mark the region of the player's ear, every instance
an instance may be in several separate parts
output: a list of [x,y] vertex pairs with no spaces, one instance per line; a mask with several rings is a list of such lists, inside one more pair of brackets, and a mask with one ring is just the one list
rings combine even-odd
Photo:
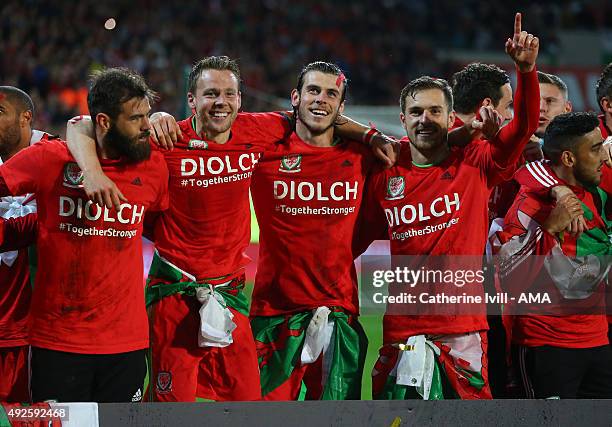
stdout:
[[573,106],[571,102],[569,100],[565,102],[565,107],[564,112],[571,112],[573,110]]
[[600,101],[600,105],[603,111],[607,112],[611,112],[612,110],[612,104],[611,100],[607,97],[602,97]]
[[491,99],[491,98],[486,97],[488,98],[483,99],[481,106],[487,107],[488,106],[492,106],[493,108],[493,103]]
[[187,99],[189,107],[195,112],[196,107],[195,96],[192,92],[188,92],[187,95]]
[[95,122],[98,127],[103,131],[106,132],[110,129],[111,123],[111,121],[110,116],[104,113],[98,113],[95,118]]
[[567,167],[574,167],[576,163],[576,159],[574,155],[571,151],[567,150],[566,150],[561,153],[560,161],[561,160],[562,165],[566,166]]
[[21,112],[19,120],[21,128],[22,127],[29,126],[31,126],[33,116],[32,111],[28,110]]
[[291,93],[291,103],[293,107],[297,107],[299,104],[300,98],[299,91],[298,93],[297,89],[293,89]]
[[240,110],[241,106],[241,93],[242,92],[238,91],[237,98],[237,110]]
[[449,129],[453,126],[455,122],[456,114],[454,110],[450,112],[447,125],[448,129]]
[[345,103],[346,102],[342,101],[339,107],[339,114],[343,114],[343,112],[345,107]]
[[399,117],[403,128],[404,128],[405,131],[407,131],[406,118],[405,114],[402,112],[401,111]]

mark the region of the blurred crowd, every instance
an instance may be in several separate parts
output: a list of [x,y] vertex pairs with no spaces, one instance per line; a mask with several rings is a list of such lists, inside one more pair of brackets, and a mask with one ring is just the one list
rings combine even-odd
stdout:
[[[243,107],[253,111],[280,108],[274,97],[286,100],[302,65],[320,59],[338,63],[350,78],[349,101],[355,104],[395,104],[401,89],[407,81],[423,73],[447,77],[458,68],[458,64],[440,60],[437,54],[447,49],[502,50],[515,10],[524,12],[524,27],[541,37],[544,54],[554,55],[558,45],[557,36],[565,29],[601,30],[612,27],[612,2],[601,0],[516,1],[512,2],[469,0],[369,0],[353,1],[309,0],[293,2],[278,0],[221,0],[172,2],[155,0],[107,1],[81,0],[77,1],[4,0],[0,6],[0,84],[16,85],[31,94],[38,109],[36,127],[43,129],[61,129],[67,117],[86,112],[87,77],[91,71],[104,66],[127,66],[143,74],[162,97],[155,108],[181,115],[185,114],[185,76],[194,60],[213,54],[223,54],[239,59],[245,85]],[[115,28],[105,29],[105,23],[110,17],[116,20]]]

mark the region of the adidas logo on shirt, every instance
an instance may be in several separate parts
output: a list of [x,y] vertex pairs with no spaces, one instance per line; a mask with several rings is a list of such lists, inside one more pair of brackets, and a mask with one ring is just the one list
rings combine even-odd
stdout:
[[142,183],[140,177],[136,177],[131,183],[131,184],[139,186],[142,186]]
[[140,387],[133,396],[132,398],[132,402],[140,402],[142,399],[142,393]]
[[452,180],[454,178],[450,172],[449,171],[445,171],[442,175],[440,179],[445,180]]
[[354,165],[353,164],[350,160],[347,159],[342,162],[341,166],[346,166],[344,167],[350,166]]

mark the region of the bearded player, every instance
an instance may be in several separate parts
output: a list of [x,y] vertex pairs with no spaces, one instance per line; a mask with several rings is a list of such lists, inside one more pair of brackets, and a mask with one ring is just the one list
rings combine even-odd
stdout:
[[[0,254],[0,281],[3,292],[0,298],[0,370],[3,374],[0,378],[0,401],[17,402],[25,402],[29,400],[28,380],[28,359],[29,355],[27,324],[27,318],[30,304],[31,294],[28,254],[26,248],[18,251],[12,250]],[[34,105],[29,95],[17,88],[9,86],[0,86],[0,164],[8,160],[21,150],[38,141],[46,135],[42,131],[32,130],[31,126],[34,119]],[[36,213],[36,204],[33,194],[15,197],[7,196],[2,198],[0,204],[0,216],[5,219],[29,216]]]
[[[454,122],[452,95],[449,85],[443,80],[422,77],[409,83],[401,93],[401,120],[411,142],[404,144],[396,166],[373,177],[369,195],[387,218],[392,255],[433,255],[425,261],[437,260],[441,269],[453,270],[458,267],[475,272],[482,269],[481,256],[484,252],[487,230],[487,202],[492,188],[504,178],[504,171],[515,164],[529,139],[537,127],[539,94],[535,65],[539,44],[538,39],[521,29],[521,14],[515,16],[514,37],[506,42],[506,51],[516,64],[518,77],[514,117],[491,141],[476,141],[461,149],[450,150],[446,142],[447,130]],[[434,399],[451,398],[474,399],[491,397],[487,376],[486,354],[487,344],[484,304],[469,307],[470,312],[462,312],[462,307],[451,304],[435,304],[433,311],[424,305],[414,316],[402,315],[403,306],[388,305],[383,326],[384,345],[373,371],[373,397],[381,399],[404,399],[413,398]],[[458,283],[444,284],[444,292],[459,295],[464,291],[482,294],[482,285],[472,284],[464,289]],[[422,264],[409,265],[413,269],[420,269]],[[429,366],[424,370],[417,370],[415,366]],[[458,255],[472,255],[466,258]],[[439,286],[433,290],[440,292]]]
[[29,322],[29,338],[32,349],[31,366],[32,372],[31,387],[33,400],[128,402],[141,400],[146,367],[145,350],[148,345],[148,326],[142,290],[142,248],[140,239],[145,210],[167,207],[167,170],[159,154],[150,152],[148,142],[150,101],[154,96],[141,77],[125,69],[108,69],[94,76],[88,98],[90,113],[94,118],[97,146],[104,170],[117,181],[119,188],[132,199],[129,203],[122,203],[118,211],[111,212],[88,201],[82,188],[82,174],[63,141],[51,139],[22,150],[0,167],[0,194],[35,193],[39,210],[37,243],[38,264]]

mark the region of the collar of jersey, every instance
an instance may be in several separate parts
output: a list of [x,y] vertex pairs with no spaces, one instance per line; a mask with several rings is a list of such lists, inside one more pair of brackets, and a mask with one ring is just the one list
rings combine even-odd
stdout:
[[196,114],[192,115],[190,122],[192,132],[193,130],[193,136],[194,134],[197,139],[207,142],[209,144],[213,144],[222,146],[231,143],[233,135],[231,129],[230,131],[230,135],[227,142],[224,144],[219,144],[213,141],[205,139],[200,135],[197,134],[196,127],[195,119],[195,115]]

